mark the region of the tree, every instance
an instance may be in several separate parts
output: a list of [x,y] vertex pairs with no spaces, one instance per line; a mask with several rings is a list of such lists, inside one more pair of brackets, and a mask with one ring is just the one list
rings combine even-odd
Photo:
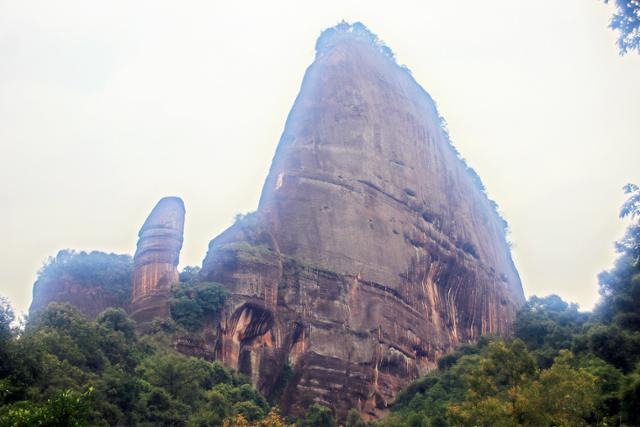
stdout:
[[513,424],[520,410],[519,405],[520,396],[524,388],[530,383],[536,372],[535,362],[527,350],[523,341],[517,339],[508,345],[501,341],[495,341],[489,344],[485,353],[476,366],[471,367],[465,377],[470,388],[461,404],[454,404],[450,406],[450,412],[454,421],[463,425],[494,426],[508,426]]
[[202,368],[198,363],[192,363],[190,359],[174,355],[155,355],[145,360],[143,365],[144,373],[144,377],[152,384],[165,390],[170,394],[172,398],[187,402],[193,403],[201,397],[198,395],[200,379],[204,377],[205,373]]
[[203,311],[210,313],[218,313],[223,307],[228,294],[228,293],[221,285],[214,283],[205,283],[200,284],[196,289],[196,297]]
[[187,297],[171,298],[170,305],[171,317],[180,325],[190,331],[195,331],[201,329],[204,323],[203,310],[196,300]]
[[597,392],[595,377],[589,373],[585,369],[573,367],[574,357],[568,350],[561,350],[552,367],[542,372],[538,381],[539,386],[529,387],[523,394],[525,404],[533,406],[534,410],[528,413],[534,417],[534,423],[529,425],[539,425],[540,418],[545,418],[549,421],[544,424],[562,427],[575,427],[588,425],[586,419],[595,408]]
[[179,273],[179,281],[183,283],[196,283],[198,280],[201,267],[198,266],[187,266]]
[[514,425],[513,415],[510,411],[510,407],[509,403],[493,397],[487,397],[478,400],[466,401],[459,405],[452,405],[450,409],[451,417],[457,425],[467,426],[490,427],[510,427]]
[[616,250],[621,254],[616,261],[613,269],[599,274],[601,301],[596,308],[595,313],[601,318],[602,322],[591,327],[587,332],[585,340],[594,354],[626,372],[632,371],[640,359],[640,291],[640,188],[633,184],[627,184],[624,188],[625,193],[629,195],[620,212],[620,218],[628,217],[633,221],[628,228],[623,239],[616,244]]
[[0,340],[5,340],[9,338],[12,334],[12,324],[15,319],[15,314],[8,300],[4,297],[0,296]]
[[173,296],[170,301],[170,309],[172,317],[175,322],[189,331],[196,331],[202,328],[207,320],[216,316],[224,306],[228,293],[223,285],[216,283],[200,282],[187,282],[176,285],[172,288]]
[[429,421],[425,415],[420,413],[413,413],[408,417],[407,421],[407,425],[410,427],[429,427]]
[[621,408],[626,420],[633,425],[640,425],[640,365],[626,379],[621,395],[622,404],[622,408]]
[[581,331],[585,323],[590,317],[588,313],[579,313],[577,304],[568,304],[555,294],[542,298],[533,296],[523,308],[518,312],[514,326],[515,336],[523,340],[529,350],[533,351],[539,366],[543,368],[550,368],[560,349],[571,349],[574,335]]
[[227,398],[220,392],[216,390],[209,390],[206,394],[204,408],[197,414],[190,418],[190,422],[199,427],[217,426],[221,425],[226,418],[231,414],[231,406]]
[[629,183],[622,188],[625,193],[630,195],[623,205],[620,211],[620,217],[624,218],[628,216],[635,220],[636,217],[640,217],[640,188],[637,184]]
[[223,427],[252,427],[250,423],[241,415],[235,415],[235,416],[225,419],[224,422]]
[[[640,222],[636,222],[631,224],[622,240],[616,243],[616,249],[621,253],[628,253],[632,258],[637,267],[640,262]],[[629,197],[620,210],[620,217],[623,218],[629,217],[633,221],[640,218],[640,187],[634,184],[629,183],[623,187],[625,194],[629,194]]]
[[96,322],[100,325],[110,330],[121,332],[126,340],[133,340],[135,337],[135,322],[128,317],[125,311],[121,308],[109,308],[98,315]]
[[[267,400],[249,385],[244,377],[221,365],[197,358],[190,358],[174,352],[163,342],[155,341],[155,336],[138,337],[132,322],[121,309],[106,309],[94,322],[69,305],[53,303],[30,319],[20,336],[11,327],[13,312],[7,302],[0,299],[0,336],[3,340],[1,348],[7,350],[0,361],[0,425],[21,426],[141,425],[146,426],[220,426],[225,418],[234,413],[241,413],[252,421],[259,422],[270,410]],[[91,400],[86,392],[91,389]],[[269,427],[279,424],[264,424]]]
[[256,403],[247,400],[239,402],[233,405],[233,408],[236,413],[243,416],[247,421],[254,422],[264,417],[265,415],[262,409]]
[[362,419],[358,410],[354,408],[351,408],[348,413],[346,420],[345,427],[366,427],[365,423]]
[[296,427],[292,424],[287,424],[281,417],[277,408],[274,407],[263,419],[252,424],[243,416],[239,414],[225,419],[223,425],[225,427]]
[[[613,30],[618,31],[619,35],[617,43],[621,56],[631,50],[635,50],[640,53],[640,0],[615,0],[615,4],[616,10],[609,25]],[[610,0],[604,0],[607,4]]]
[[602,359],[589,355],[582,359],[580,365],[583,368],[596,379],[596,384],[598,388],[596,398],[596,407],[594,413],[594,419],[610,425],[616,425],[615,421],[620,411],[620,391],[624,376],[620,370],[602,360]]
[[89,400],[93,390],[91,388],[82,394],[67,390],[61,392],[51,399],[47,400],[45,404],[21,403],[8,408],[5,415],[0,416],[0,425],[6,426],[19,427],[39,426],[44,427],[59,427],[63,426],[76,427],[82,427],[90,425],[89,420]]
[[308,408],[303,423],[304,427],[337,427],[337,422],[335,417],[333,413],[330,409],[325,406],[315,403]]
[[151,387],[149,391],[144,396],[144,402],[147,410],[146,419],[150,421],[152,425],[171,426],[184,426],[188,418],[189,407],[181,402],[173,398],[165,389],[157,387]]
[[15,315],[11,306],[6,298],[0,296],[0,378],[2,378],[8,374],[11,370],[10,361],[10,353],[12,344],[13,332],[12,324],[15,319]]
[[294,427],[294,424],[288,425],[281,417],[278,408],[274,406],[265,418],[256,424],[257,427]]

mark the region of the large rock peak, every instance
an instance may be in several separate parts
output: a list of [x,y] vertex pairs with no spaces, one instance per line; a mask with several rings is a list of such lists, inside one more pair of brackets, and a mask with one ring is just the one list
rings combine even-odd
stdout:
[[139,232],[139,238],[134,259],[132,286],[131,315],[135,319],[139,321],[151,320],[155,317],[165,317],[169,316],[168,301],[171,285],[178,282],[178,275],[177,266],[179,262],[179,254],[182,247],[185,210],[183,202],[179,197],[167,197],[160,200],[147,218]]
[[415,248],[425,248],[420,242],[426,233],[438,233],[455,247],[463,248],[473,257],[506,276],[513,291],[523,293],[504,236],[504,224],[464,163],[458,157],[440,126],[440,118],[432,100],[407,71],[398,66],[382,46],[361,34],[364,29],[341,26],[323,45],[314,64],[308,69],[302,88],[289,117],[263,191],[259,211],[267,215],[278,234],[280,250],[377,280],[398,284],[404,280],[398,273],[407,269],[397,269],[416,256]]
[[291,366],[294,372],[280,399],[284,410],[300,414],[312,402],[320,402],[336,408],[343,415],[352,407],[373,415],[386,408],[399,390],[411,380],[433,368],[440,355],[483,334],[506,334],[525,296],[505,238],[504,223],[485,194],[474,172],[461,160],[449,142],[432,99],[403,67],[397,66],[389,49],[360,24],[341,24],[323,33],[318,41],[316,59],[305,74],[301,90],[290,113],[262,193],[258,211],[243,218],[211,242],[201,271],[202,279],[223,283],[231,293],[215,345],[217,358],[251,376],[264,393],[272,393],[286,364]]

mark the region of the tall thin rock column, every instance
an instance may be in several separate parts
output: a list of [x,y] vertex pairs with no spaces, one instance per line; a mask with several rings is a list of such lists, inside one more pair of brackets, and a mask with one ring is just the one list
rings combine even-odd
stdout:
[[156,317],[169,317],[169,299],[172,284],[178,282],[178,273],[177,269],[180,251],[183,243],[183,237],[185,210],[183,201],[177,197],[167,197],[160,200],[149,215],[139,232],[139,236],[134,261],[131,312],[132,318],[139,322],[149,321]]

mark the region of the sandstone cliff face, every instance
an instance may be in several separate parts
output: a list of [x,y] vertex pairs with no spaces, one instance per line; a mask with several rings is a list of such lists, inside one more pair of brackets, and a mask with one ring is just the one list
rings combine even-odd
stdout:
[[172,284],[178,282],[177,266],[179,262],[179,255],[183,241],[184,220],[185,212],[184,205],[181,199],[176,197],[167,197],[160,200],[154,208],[140,230],[134,261],[132,280],[131,316],[137,321],[146,321],[151,320],[155,317],[169,317],[169,312],[168,302]]
[[280,400],[285,412],[300,413],[313,401],[327,404],[343,414],[352,407],[374,416],[388,406],[402,386],[434,367],[438,356],[483,334],[506,334],[519,306],[524,303],[523,291],[506,242],[503,221],[448,142],[432,99],[362,28],[342,25],[320,39],[317,58],[307,71],[300,92],[291,111],[263,189],[258,211],[242,219],[211,242],[201,273],[201,279],[223,283],[231,293],[214,343],[209,343],[217,358],[251,376],[261,391],[271,394],[286,363],[294,369]]

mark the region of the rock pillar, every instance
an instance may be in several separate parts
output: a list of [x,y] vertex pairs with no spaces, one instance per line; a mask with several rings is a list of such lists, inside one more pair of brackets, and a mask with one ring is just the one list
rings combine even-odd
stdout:
[[132,288],[131,317],[138,321],[149,321],[156,317],[169,317],[169,299],[172,284],[178,282],[178,273],[177,269],[180,251],[182,247],[185,210],[183,202],[179,197],[167,197],[160,200],[150,214],[140,230],[134,261]]

